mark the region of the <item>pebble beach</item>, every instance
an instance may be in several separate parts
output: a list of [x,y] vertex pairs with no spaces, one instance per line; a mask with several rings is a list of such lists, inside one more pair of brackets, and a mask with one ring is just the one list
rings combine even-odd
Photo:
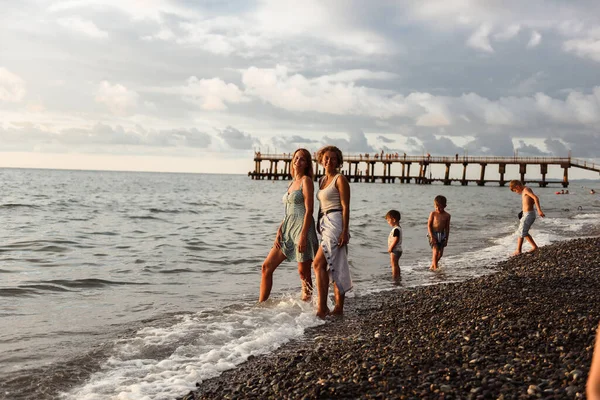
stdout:
[[600,236],[555,243],[541,248],[535,253],[516,256],[495,266],[496,273],[458,283],[452,283],[398,290],[347,300],[345,317],[338,319],[328,319],[326,324],[307,331],[302,340],[289,342],[275,352],[261,357],[252,357],[237,368],[200,383],[194,392],[174,394],[179,399],[252,398],[271,399],[352,398],[444,398],[448,399],[583,398],[600,312]]

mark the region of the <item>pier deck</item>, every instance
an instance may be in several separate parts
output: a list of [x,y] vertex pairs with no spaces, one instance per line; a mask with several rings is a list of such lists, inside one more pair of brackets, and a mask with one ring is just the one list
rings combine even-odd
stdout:
[[[491,183],[503,186],[512,179],[518,179],[527,184],[538,184],[541,188],[550,185],[558,185],[566,188],[569,184],[568,171],[571,167],[600,172],[600,165],[569,157],[519,157],[439,156],[415,156],[392,154],[362,154],[345,156],[341,172],[352,182],[374,182],[393,183],[397,181],[403,183],[430,184],[436,182],[441,182],[445,185],[456,183],[463,185],[474,183],[481,186]],[[253,179],[266,179],[270,180],[291,179],[290,170],[292,154],[288,153],[280,154],[263,154],[256,152],[254,158],[255,166],[254,170],[247,173]],[[563,180],[551,180],[546,178],[549,166],[556,166],[563,169]],[[528,167],[538,166],[541,179],[527,179],[526,175]],[[469,166],[479,166],[479,179],[467,178],[467,170]],[[432,165],[442,165],[446,168],[443,176],[432,176],[431,169]],[[497,178],[491,179],[486,177],[486,170],[488,165],[497,165]],[[510,178],[506,177],[507,167],[513,165],[518,167],[517,176]],[[461,178],[450,178],[451,166],[462,168]],[[323,175],[323,170],[313,156],[315,179]],[[392,173],[392,165],[396,170],[401,169],[400,173]],[[268,163],[268,168],[263,168],[263,162]],[[414,163],[414,172],[411,176],[411,167]],[[279,163],[283,163],[283,168],[279,168]]]

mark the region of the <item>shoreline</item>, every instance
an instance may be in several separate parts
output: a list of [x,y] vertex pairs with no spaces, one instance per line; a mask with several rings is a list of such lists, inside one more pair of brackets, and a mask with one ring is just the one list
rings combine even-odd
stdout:
[[249,359],[234,369],[199,384],[197,391],[189,393],[188,398],[370,398],[514,398],[518,397],[577,398],[583,396],[592,353],[596,327],[600,318],[600,276],[595,272],[600,266],[600,237],[557,242],[540,248],[537,253],[520,255],[495,265],[496,273],[464,281],[374,294],[349,301],[344,319],[329,319],[325,325],[309,329],[301,339],[289,342],[273,353]]

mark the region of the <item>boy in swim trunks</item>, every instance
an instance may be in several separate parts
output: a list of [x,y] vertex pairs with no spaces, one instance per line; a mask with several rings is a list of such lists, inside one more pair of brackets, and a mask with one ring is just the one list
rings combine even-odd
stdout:
[[536,251],[539,248],[529,233],[529,230],[536,218],[536,214],[534,208],[534,203],[540,217],[544,217],[545,215],[542,210],[538,198],[529,187],[523,185],[522,181],[516,180],[511,180],[509,184],[510,191],[520,194],[522,197],[522,214],[517,232],[518,237],[517,242],[517,248],[513,255],[521,254],[523,242],[524,238],[531,244],[532,248],[530,252]]
[[432,252],[432,263],[430,267],[431,270],[436,270],[439,268],[438,263],[443,255],[444,247],[446,247],[448,241],[450,229],[450,214],[445,211],[447,199],[443,196],[439,195],[434,198],[434,204],[435,210],[431,212],[428,221],[428,235]]
[[399,224],[401,217],[400,211],[395,210],[389,210],[385,217],[388,223],[392,228],[392,229],[388,237],[388,253],[390,253],[390,260],[392,271],[392,276],[394,280],[399,280],[400,276],[399,259],[402,255],[402,230]]

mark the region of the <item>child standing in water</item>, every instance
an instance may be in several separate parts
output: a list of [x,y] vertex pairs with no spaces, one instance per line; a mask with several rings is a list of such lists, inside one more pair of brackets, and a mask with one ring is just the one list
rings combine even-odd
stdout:
[[392,277],[396,280],[400,279],[399,259],[402,254],[402,231],[399,222],[401,218],[400,212],[396,210],[389,210],[385,217],[388,223],[392,228],[392,229],[388,237],[388,253],[390,253],[390,260],[392,271]]
[[450,214],[445,211],[447,200],[445,196],[439,195],[434,198],[434,204],[435,210],[431,212],[428,221],[428,235],[432,252],[432,263],[429,269],[436,270],[439,268],[438,263],[443,255],[444,247],[446,247],[448,241],[450,229]]
[[513,255],[521,254],[523,242],[524,238],[531,244],[532,248],[529,252],[533,252],[539,248],[529,233],[529,230],[536,218],[536,214],[534,208],[534,203],[541,218],[545,216],[542,210],[538,198],[529,187],[523,185],[522,181],[516,180],[511,180],[509,184],[510,190],[522,196],[522,214],[517,232],[518,237],[517,242],[517,248]]

